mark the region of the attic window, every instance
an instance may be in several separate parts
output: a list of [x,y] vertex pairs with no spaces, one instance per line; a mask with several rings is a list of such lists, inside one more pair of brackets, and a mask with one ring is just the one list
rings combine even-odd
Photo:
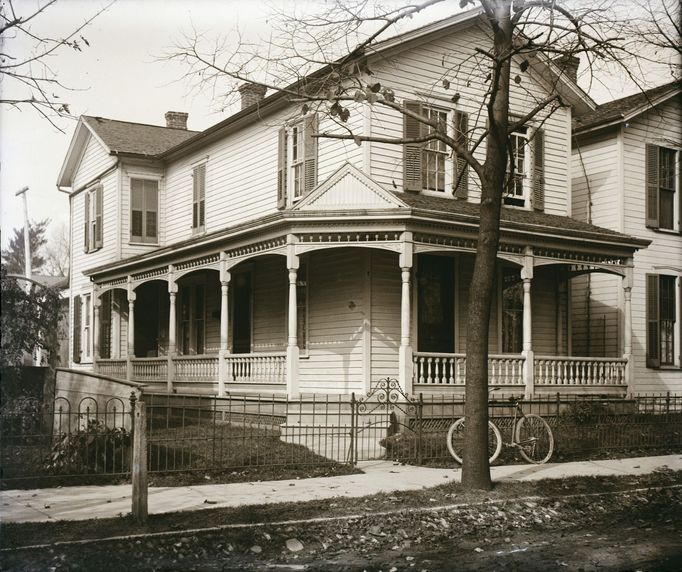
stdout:
[[149,179],[130,178],[131,206],[130,231],[130,238],[131,242],[147,243],[156,244],[158,241],[158,181]]

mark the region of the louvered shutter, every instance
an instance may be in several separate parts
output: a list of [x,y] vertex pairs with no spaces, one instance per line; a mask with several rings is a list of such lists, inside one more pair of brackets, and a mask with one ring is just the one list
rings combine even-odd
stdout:
[[[453,157],[454,161],[453,168],[453,178],[454,196],[461,199],[466,199],[468,196],[468,164],[464,158],[453,151]],[[454,125],[455,141],[464,148],[468,148],[468,113],[461,111],[455,111],[454,116]]]
[[73,297],[73,319],[72,342],[72,358],[74,363],[80,363],[81,359],[81,299],[78,295]]
[[90,195],[87,191],[84,194],[84,251],[87,253],[90,249],[90,231]]
[[[422,144],[418,143],[407,143],[403,145],[403,190],[408,191],[421,191],[423,187],[422,178]],[[416,119],[403,114],[403,136],[407,139],[416,138],[421,136],[422,128],[422,123]],[[412,101],[406,101],[402,104],[406,110],[419,114],[421,114],[421,103]]]
[[112,291],[110,290],[101,294],[101,302],[99,322],[99,326],[100,330],[99,335],[99,354],[101,359],[109,359],[111,356],[111,321]]
[[539,211],[544,211],[545,201],[545,183],[544,160],[544,130],[540,128],[535,130],[533,141],[534,141],[533,152],[533,169],[532,192],[532,205],[534,210]]
[[647,332],[646,363],[647,367],[656,368],[660,367],[660,332],[659,313],[660,309],[659,296],[659,276],[646,274],[646,316]]
[[645,155],[645,173],[646,195],[646,227],[659,228],[659,148],[654,145],[647,144]]
[[277,206],[280,210],[286,208],[287,202],[287,133],[286,128],[280,128],[278,135],[278,161],[277,184]]
[[318,124],[317,115],[314,114],[304,119],[304,195],[310,192],[317,184],[317,170],[318,140],[312,135],[317,134]]
[[95,248],[102,248],[103,244],[103,186],[99,185],[96,189],[95,194],[95,202],[96,200],[95,209],[96,214],[95,225],[95,235],[94,239],[95,243]]

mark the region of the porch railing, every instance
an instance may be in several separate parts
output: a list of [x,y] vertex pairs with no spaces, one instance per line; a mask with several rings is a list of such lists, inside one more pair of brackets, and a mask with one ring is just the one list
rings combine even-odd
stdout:
[[175,371],[174,378],[175,381],[189,382],[210,381],[217,381],[219,374],[219,360],[218,356],[178,356],[173,359]]
[[[464,353],[446,353],[418,352],[413,355],[413,383],[421,385],[464,385],[466,374],[466,358]],[[516,355],[489,355],[488,364],[489,384],[494,385],[523,385],[523,365],[526,358]]]
[[135,358],[132,362],[132,372],[133,378],[137,381],[157,381],[167,379],[168,371],[168,362],[166,358],[153,357],[155,358]]
[[285,384],[286,356],[286,352],[258,352],[247,354],[234,354],[226,356],[227,378],[227,382],[242,382],[268,384]]
[[125,379],[127,374],[127,363],[125,359],[101,359],[97,361],[98,373],[109,377]]
[[625,373],[627,361],[625,358],[572,357],[537,356],[535,359],[534,384],[539,385],[626,385]]

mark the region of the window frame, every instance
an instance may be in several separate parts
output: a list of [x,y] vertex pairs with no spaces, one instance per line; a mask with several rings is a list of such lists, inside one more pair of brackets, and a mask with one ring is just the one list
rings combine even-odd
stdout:
[[[132,173],[129,177],[129,244],[142,245],[158,245],[160,241],[160,203],[161,181],[160,177],[151,177]],[[146,184],[152,182],[156,184],[156,193],[156,211],[148,210]],[[140,181],[144,182],[141,203],[143,208],[139,209],[135,209],[133,199],[134,195],[133,186],[133,181]],[[133,235],[133,212],[141,210],[142,214],[141,221],[142,231],[141,235]],[[156,213],[156,233],[154,237],[147,236],[148,215],[151,211]]]
[[[652,369],[682,369],[682,275],[674,274],[655,274],[647,273],[645,277],[646,341],[646,367]],[[664,307],[663,283],[666,283],[668,307]]]
[[[680,167],[680,149],[675,147],[659,145],[654,143],[645,143],[645,170],[644,174],[645,182],[646,209],[645,226],[653,230],[668,233],[682,233],[682,189]],[[664,180],[672,183],[672,187],[663,185]],[[666,203],[664,199],[666,194],[671,195]],[[670,158],[667,162],[663,160],[666,155]],[[665,172],[664,165],[669,166]],[[668,220],[664,221],[664,213]]]
[[81,363],[92,363],[93,330],[92,293],[86,293],[81,296],[82,306],[81,317],[82,315],[81,344]]
[[[439,196],[450,193],[454,183],[453,179],[454,175],[451,161],[449,159],[451,153],[446,144],[438,139],[434,139],[424,143],[421,150],[422,192]],[[433,105],[423,104],[421,114],[432,120],[434,115],[438,116],[443,115],[442,119],[446,135],[451,135],[450,126],[453,120],[453,110]],[[441,171],[438,164],[442,160],[442,188],[429,188],[429,179],[432,174],[436,177],[434,187],[438,187],[438,176]],[[428,168],[430,155],[434,155],[436,169],[430,173]],[[422,128],[426,136],[434,131],[433,126],[423,123]]]
[[319,131],[318,117],[316,113],[311,112],[306,115],[287,122],[280,132],[278,139],[278,162],[283,163],[278,165],[278,208],[289,208],[306,196],[317,186],[319,157],[319,147],[317,138],[312,137],[311,133]]
[[100,250],[103,246],[103,186],[100,182],[84,190],[84,253],[91,253]]
[[[206,195],[207,163],[205,160],[200,163],[193,165],[192,170],[192,185],[193,189],[192,206],[192,234],[198,234],[205,232],[205,219],[206,207],[205,209]],[[202,185],[199,188],[199,196],[197,197],[197,175],[201,174]]]

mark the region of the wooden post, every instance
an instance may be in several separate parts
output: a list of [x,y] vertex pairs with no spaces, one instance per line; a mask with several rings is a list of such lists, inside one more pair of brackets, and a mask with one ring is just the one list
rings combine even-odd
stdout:
[[623,293],[624,297],[623,312],[623,357],[627,360],[625,366],[625,380],[629,394],[632,390],[632,301],[631,303],[633,280],[633,264],[632,259],[628,259],[628,265],[625,270],[625,274],[623,278]]
[[148,515],[148,491],[147,468],[146,425],[146,409],[144,401],[137,401],[136,406],[133,412],[133,444],[131,474],[132,478],[132,506],[131,511],[134,519],[139,523],[145,523]]
[[531,283],[533,278],[534,262],[531,248],[527,249],[523,267],[521,269],[521,277],[523,281],[523,338],[522,355],[524,356],[523,375],[525,390],[525,398],[532,398],[534,394],[534,353],[532,343]]
[[131,381],[133,377],[133,358],[135,357],[134,352],[134,331],[135,327],[134,310],[136,294],[132,286],[132,280],[130,276],[128,278],[128,323],[127,358],[127,380]]
[[286,374],[286,380],[287,394],[290,398],[299,396],[299,352],[297,330],[297,285],[299,262],[299,258],[295,251],[295,237],[289,234],[288,239],[287,263],[288,279],[288,316],[287,339]]
[[413,387],[412,381],[413,373],[413,367],[412,358],[413,354],[411,342],[411,307],[410,303],[411,287],[411,272],[413,265],[413,252],[412,233],[406,232],[402,234],[402,251],[399,258],[399,264],[401,271],[401,334],[399,350],[399,381],[402,391],[407,395],[411,394]]
[[169,394],[173,392],[173,385],[175,374],[175,364],[174,360],[177,352],[177,341],[176,326],[177,322],[176,315],[176,308],[178,287],[174,277],[174,267],[170,264],[168,274],[169,310],[168,336],[167,369],[167,391]]
[[231,275],[227,268],[227,263],[226,254],[222,252],[221,257],[220,279],[221,287],[220,331],[219,366],[219,372],[218,395],[223,397],[225,393],[225,386],[227,379],[226,357],[228,353],[228,341],[229,307],[228,302],[229,284]]
[[93,341],[93,371],[97,372],[99,368],[100,352],[100,314],[101,300],[99,296],[99,293],[96,288],[93,288],[93,329],[92,333]]

